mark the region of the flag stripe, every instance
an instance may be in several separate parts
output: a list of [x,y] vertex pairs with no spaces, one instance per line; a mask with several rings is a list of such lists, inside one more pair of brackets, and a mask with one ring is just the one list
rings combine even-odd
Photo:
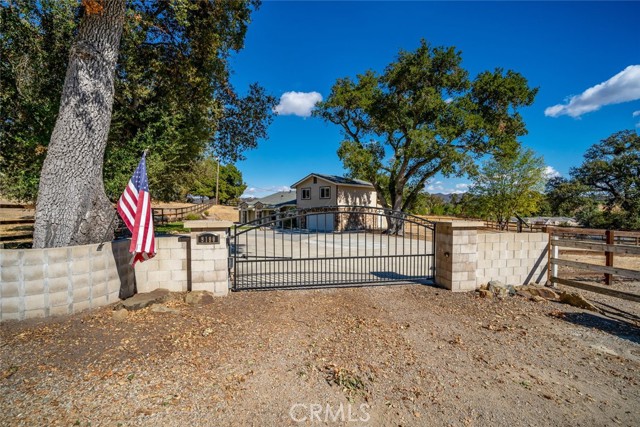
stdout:
[[117,209],[125,224],[132,234],[131,242],[129,251],[133,254],[133,264],[139,261],[144,261],[155,256],[156,250],[151,203],[146,172],[146,162],[144,154],[137,168],[120,198],[117,205]]

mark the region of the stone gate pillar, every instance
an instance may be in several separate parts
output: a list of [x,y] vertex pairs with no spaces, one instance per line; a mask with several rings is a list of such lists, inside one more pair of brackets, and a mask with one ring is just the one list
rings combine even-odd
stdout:
[[436,271],[435,280],[438,285],[455,292],[476,290],[476,274],[478,263],[477,230],[485,225],[480,221],[450,221],[450,222],[436,222],[436,255]]
[[184,227],[191,230],[190,237],[190,258],[187,262],[191,267],[187,274],[191,276],[191,291],[205,290],[213,293],[217,296],[224,296],[228,294],[229,288],[229,277],[228,260],[229,250],[227,244],[227,238],[233,223],[228,221],[193,220],[184,222]]

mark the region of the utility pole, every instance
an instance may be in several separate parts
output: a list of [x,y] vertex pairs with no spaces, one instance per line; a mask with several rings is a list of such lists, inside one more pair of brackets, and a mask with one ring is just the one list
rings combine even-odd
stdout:
[[218,157],[216,158],[217,164],[216,183],[216,205],[219,205],[219,178],[220,162],[220,158]]

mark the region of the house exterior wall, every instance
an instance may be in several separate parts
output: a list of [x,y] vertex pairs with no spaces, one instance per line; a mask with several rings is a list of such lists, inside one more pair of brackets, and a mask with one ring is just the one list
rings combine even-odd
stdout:
[[[372,210],[365,210],[361,213],[339,213],[336,222],[336,231],[362,230],[382,230],[386,229],[387,221],[385,217]],[[345,208],[341,208],[342,211]]]
[[367,188],[346,186],[337,186],[337,204],[340,205],[360,206],[377,207],[377,194],[375,190],[371,188]]
[[[377,207],[377,193],[373,188],[343,185],[335,184],[318,177],[316,183],[313,182],[314,177],[310,176],[296,186],[297,192],[297,204],[298,208],[311,208],[340,205],[361,206]],[[320,199],[320,187],[330,187],[331,191],[331,197],[327,199]],[[304,188],[309,188],[311,193],[311,199],[307,200],[302,199],[302,193]]]
[[256,219],[256,211],[255,209],[241,208],[239,211],[239,222],[242,223],[247,223],[252,221]]
[[[317,183],[313,183],[313,177],[310,177],[296,186],[296,199],[298,208],[309,208],[329,206],[333,206],[337,204],[336,185],[320,178],[317,178]],[[320,199],[320,187],[331,187],[331,197],[327,199]],[[311,200],[306,200],[302,199],[303,188],[311,188]]]

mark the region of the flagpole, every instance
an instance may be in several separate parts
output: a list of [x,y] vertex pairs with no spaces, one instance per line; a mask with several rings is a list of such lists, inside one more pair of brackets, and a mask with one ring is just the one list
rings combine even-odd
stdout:
[[114,214],[111,220],[110,224],[105,233],[100,244],[99,244],[97,250],[101,250],[108,237],[110,233],[110,230],[112,233],[112,228],[115,220],[118,215],[117,210],[114,209]]

